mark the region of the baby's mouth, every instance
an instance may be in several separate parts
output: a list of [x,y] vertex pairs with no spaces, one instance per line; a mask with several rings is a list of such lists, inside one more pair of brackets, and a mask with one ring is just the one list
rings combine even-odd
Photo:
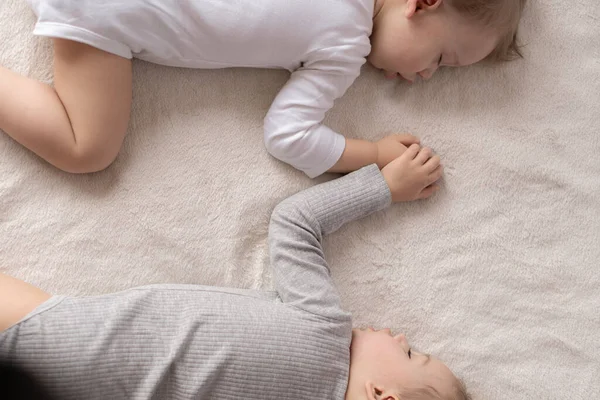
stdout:
[[407,82],[412,84],[414,81],[415,80],[409,79],[405,77],[401,74],[399,74],[399,77],[404,80],[407,81]]
[[384,71],[385,78],[390,80],[395,79],[400,74],[396,73],[395,73]]

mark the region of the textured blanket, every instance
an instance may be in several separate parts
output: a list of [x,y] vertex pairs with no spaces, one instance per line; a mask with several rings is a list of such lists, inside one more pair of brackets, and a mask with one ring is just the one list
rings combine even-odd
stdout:
[[[446,168],[441,191],[431,200],[397,206],[345,227],[325,241],[326,254],[345,306],[354,313],[355,325],[387,326],[406,333],[415,348],[437,355],[462,376],[476,399],[600,399],[600,5],[594,1],[530,1],[522,27],[525,59],[506,64],[442,70],[428,83],[389,82],[367,65],[360,78],[327,116],[327,125],[349,137],[376,139],[393,132],[412,132],[441,155]],[[183,283],[271,289],[266,237],[270,212],[278,201],[304,188],[336,177],[331,174],[314,180],[267,155],[262,142],[262,120],[273,98],[289,76],[285,71],[253,70],[185,70],[134,62],[134,109],[126,142],[115,164],[98,174],[74,176],[55,169],[0,133],[0,271],[26,280],[56,294],[98,294],[150,283]],[[35,17],[23,0],[0,1],[0,64],[49,83],[52,79],[50,40],[31,36]]]

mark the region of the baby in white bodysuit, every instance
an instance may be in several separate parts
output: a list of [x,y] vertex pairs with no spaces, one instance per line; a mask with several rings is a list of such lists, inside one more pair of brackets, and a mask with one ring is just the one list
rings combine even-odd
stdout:
[[164,65],[193,68],[257,67],[287,69],[293,74],[274,100],[265,118],[264,137],[267,150],[275,157],[314,177],[326,172],[349,172],[374,162],[381,168],[404,152],[407,145],[419,142],[413,135],[391,135],[377,142],[347,138],[322,124],[325,114],[358,76],[362,65],[368,60],[389,78],[399,77],[412,82],[418,76],[427,80],[440,66],[464,66],[489,58],[504,60],[517,55],[516,34],[524,0],[491,0],[484,3],[477,0],[163,0],[28,0],[39,19],[33,33],[52,38],[54,43],[54,87],[37,82],[0,67],[0,129],[56,167],[74,173],[94,172],[105,168],[115,159],[123,142],[130,115],[132,96],[132,74],[131,61],[133,57]]

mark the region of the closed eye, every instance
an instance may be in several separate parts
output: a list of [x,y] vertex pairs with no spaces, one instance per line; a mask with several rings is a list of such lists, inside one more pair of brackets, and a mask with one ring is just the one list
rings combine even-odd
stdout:
[[413,358],[412,357],[412,352],[410,348],[409,349],[407,353],[409,359]]
[[438,66],[440,66],[442,62],[443,55],[440,55],[440,57],[438,61]]

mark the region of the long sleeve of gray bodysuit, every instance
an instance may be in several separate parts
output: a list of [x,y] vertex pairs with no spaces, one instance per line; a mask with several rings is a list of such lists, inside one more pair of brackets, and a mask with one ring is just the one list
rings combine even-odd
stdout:
[[275,286],[283,303],[250,291],[190,285],[152,285],[104,295],[85,297],[56,296],[44,303],[16,325],[0,333],[0,358],[16,363],[31,371],[61,399],[70,400],[151,400],[232,399],[267,400],[344,399],[348,383],[352,323],[350,315],[342,310],[337,293],[332,282],[321,244],[324,235],[333,232],[345,223],[383,208],[391,202],[389,190],[377,166],[370,166],[336,180],[310,188],[283,201],[273,212],[269,235]]
[[339,319],[345,316],[340,306],[339,298],[332,281],[328,265],[324,257],[322,242],[324,235],[334,232],[346,223],[366,216],[388,206],[391,201],[390,191],[381,173],[376,165],[370,165],[343,177],[305,190],[281,202],[272,213],[269,234],[269,243],[275,288],[284,303],[314,314],[333,319]]

